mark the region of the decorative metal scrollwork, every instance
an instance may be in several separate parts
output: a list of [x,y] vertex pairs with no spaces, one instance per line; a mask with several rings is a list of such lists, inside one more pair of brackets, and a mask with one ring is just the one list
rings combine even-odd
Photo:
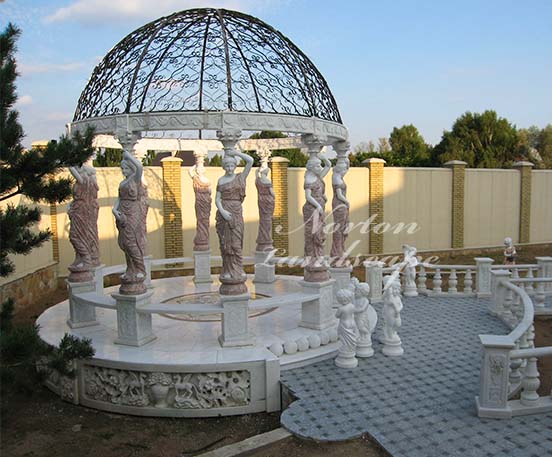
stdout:
[[128,35],[110,51],[96,68],[80,97],[73,121],[124,113],[187,111],[228,111],[285,114],[317,118],[342,123],[335,100],[323,77],[311,61],[284,35],[257,18],[233,11],[206,8],[181,11],[147,24]]

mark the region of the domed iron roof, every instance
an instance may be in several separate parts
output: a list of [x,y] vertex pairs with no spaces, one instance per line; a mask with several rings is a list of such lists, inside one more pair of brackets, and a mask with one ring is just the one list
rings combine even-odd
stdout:
[[152,22],[130,33],[110,51],[96,68],[80,97],[73,121],[119,114],[170,112],[228,111],[254,113],[282,114],[317,118],[342,124],[341,118],[334,98],[324,78],[310,60],[283,34],[256,18],[242,13],[220,9],[205,8],[182,11]]

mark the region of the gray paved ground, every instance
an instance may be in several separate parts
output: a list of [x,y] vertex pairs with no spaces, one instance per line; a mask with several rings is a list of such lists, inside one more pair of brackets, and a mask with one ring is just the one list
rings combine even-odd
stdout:
[[359,361],[359,367],[353,370],[340,370],[330,360],[306,367],[282,373],[282,381],[298,398],[281,416],[282,425],[296,435],[306,438],[331,441],[348,439],[367,432],[374,438],[392,455],[410,457],[480,456],[537,457],[552,456],[552,414],[518,417],[511,420],[480,419],[475,415],[474,396],[478,393],[480,348],[477,335],[482,333],[503,334],[508,332],[504,326],[485,312],[486,303],[473,298],[425,298],[407,298],[403,312],[403,327],[401,333],[405,355],[397,358],[384,357],[377,339],[381,332],[381,322],[376,330],[374,339],[375,357]]

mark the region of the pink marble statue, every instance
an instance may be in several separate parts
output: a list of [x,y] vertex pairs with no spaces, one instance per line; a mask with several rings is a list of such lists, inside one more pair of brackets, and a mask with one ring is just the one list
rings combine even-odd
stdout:
[[70,167],[70,171],[75,179],[75,183],[73,187],[73,201],[69,204],[68,214],[70,221],[69,239],[75,251],[75,261],[68,267],[70,271],[68,281],[73,282],[92,281],[92,269],[99,265],[99,244],[97,223],[99,206],[97,198],[99,188],[96,179],[96,170],[91,166],[83,165],[79,167]]
[[258,236],[256,242],[256,251],[261,252],[270,251],[273,249],[272,228],[272,222],[275,205],[275,196],[271,180],[268,177],[269,168],[266,166],[258,168],[255,182],[258,195],[259,225]]
[[349,160],[346,158],[338,158],[337,162],[333,169],[332,182],[333,192],[332,209],[334,224],[334,230],[332,236],[332,243],[330,255],[331,261],[333,267],[345,267],[349,264],[348,260],[344,258],[345,248],[345,242],[348,236],[349,214],[349,210],[350,204],[346,197],[347,188],[344,177],[349,168]]
[[331,162],[326,158],[324,158],[325,167],[322,167],[321,160],[318,156],[313,156],[308,160],[304,180],[304,185],[306,201],[303,207],[304,235],[304,253],[307,263],[305,268],[304,277],[305,281],[312,282],[322,282],[328,280],[329,276],[327,268],[324,262],[324,245],[326,237],[324,232],[325,222],[325,206],[326,202],[324,176],[328,173],[331,168]]
[[[235,151],[231,153],[226,152],[221,164],[225,173],[218,181],[215,202],[217,208],[216,219],[216,229],[219,239],[222,262],[222,271],[220,276],[221,286],[219,292],[223,295],[238,295],[248,292],[245,284],[246,276],[243,269],[242,253],[243,247],[244,223],[242,211],[242,204],[245,197],[246,185],[246,179],[253,165],[253,158],[241,152]],[[245,161],[245,167],[243,172],[236,174],[235,169],[240,158]]]
[[212,197],[211,196],[211,183],[205,175],[205,171],[202,157],[197,164],[192,167],[189,172],[193,182],[193,187],[195,195],[196,232],[194,239],[194,251],[205,251],[209,250],[209,238],[210,218]]
[[120,294],[131,295],[138,295],[146,292],[146,286],[144,282],[146,278],[146,271],[144,261],[146,253],[146,237],[147,233],[146,222],[148,208],[147,195],[147,190],[142,181],[143,166],[130,152],[124,151],[121,169],[125,178],[119,186],[119,196],[112,211],[115,217],[117,227],[119,231],[118,240],[119,246],[125,253],[127,267],[126,271],[121,277],[122,284],[119,290]]

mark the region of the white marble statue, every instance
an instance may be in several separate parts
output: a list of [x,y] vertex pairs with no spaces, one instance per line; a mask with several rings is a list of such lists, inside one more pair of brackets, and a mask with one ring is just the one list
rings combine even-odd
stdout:
[[355,288],[354,305],[355,303],[355,311],[354,315],[356,324],[358,329],[359,337],[357,343],[356,355],[363,358],[373,356],[374,352],[372,346],[372,333],[377,323],[377,314],[375,310],[370,304],[369,300],[370,288],[368,284],[363,282],[358,284]]
[[340,306],[336,312],[336,316],[339,320],[337,331],[340,342],[340,347],[335,362],[336,366],[343,368],[354,368],[358,366],[358,361],[355,354],[358,337],[358,330],[355,321],[355,306],[353,302],[354,296],[350,289],[342,289],[337,292],[337,300]]
[[403,268],[404,276],[404,288],[403,292],[406,297],[414,297],[418,296],[416,285],[416,266],[418,265],[417,254],[417,250],[414,246],[410,246],[405,244],[403,246],[404,259],[403,260],[404,270]]
[[398,331],[401,326],[401,317],[400,313],[403,307],[400,292],[400,282],[391,276],[385,276],[384,281],[383,308],[382,312],[384,324],[383,327],[383,337],[380,339],[384,346],[382,351],[384,355],[393,356],[399,356],[404,353]]
[[503,264],[506,265],[515,265],[515,261],[517,254],[515,246],[513,245],[513,241],[511,237],[506,237],[504,240],[504,245],[505,247],[503,252],[504,254],[504,260]]

